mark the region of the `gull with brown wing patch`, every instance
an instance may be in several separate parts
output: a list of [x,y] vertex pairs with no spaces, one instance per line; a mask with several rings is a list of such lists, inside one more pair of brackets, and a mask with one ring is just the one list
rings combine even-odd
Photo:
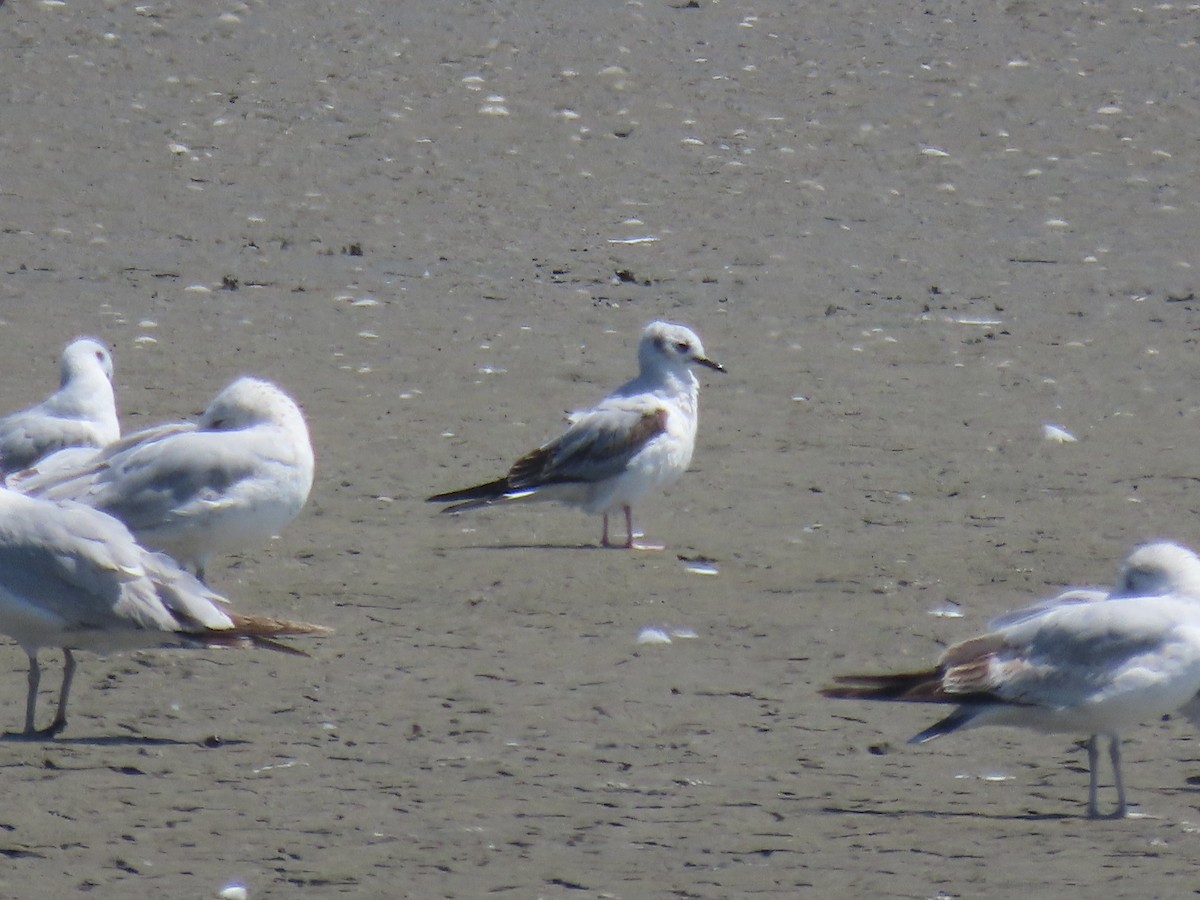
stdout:
[[697,430],[699,383],[691,367],[699,365],[723,372],[725,368],[707,357],[698,335],[683,325],[655,321],[645,328],[639,347],[639,374],[590,409],[572,414],[569,427],[562,435],[519,458],[503,477],[471,487],[433,495],[427,501],[452,504],[443,511],[455,512],[515,501],[552,500],[603,516],[602,545],[610,546],[608,515],[620,508],[625,516],[626,540],[621,546],[628,549],[662,549],[662,545],[635,540],[631,505],[650,490],[672,485],[691,463]]
[[[1200,598],[1190,588],[1190,550],[1162,543],[1136,549],[1122,565],[1122,581],[1115,590],[1076,589],[995,620],[987,633],[950,646],[933,668],[913,673],[839,676],[821,695],[832,698],[951,704],[957,706],[949,715],[913,737],[909,743],[923,743],[960,729],[990,725],[1024,727],[1044,732],[1089,734],[1089,817],[1098,818],[1098,762],[1101,736],[1107,736],[1118,802],[1112,817],[1126,816],[1127,806],[1120,762],[1120,733],[1163,715],[1181,711],[1193,718],[1200,688]],[[1146,593],[1133,593],[1139,585]]]

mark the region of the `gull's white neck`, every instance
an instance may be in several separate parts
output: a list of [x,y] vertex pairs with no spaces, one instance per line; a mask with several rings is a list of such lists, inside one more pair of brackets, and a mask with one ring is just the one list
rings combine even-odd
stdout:
[[630,396],[638,394],[650,393],[690,405],[694,408],[698,399],[699,381],[688,366],[666,365],[656,359],[652,365],[641,365],[639,375],[613,392],[613,396]]

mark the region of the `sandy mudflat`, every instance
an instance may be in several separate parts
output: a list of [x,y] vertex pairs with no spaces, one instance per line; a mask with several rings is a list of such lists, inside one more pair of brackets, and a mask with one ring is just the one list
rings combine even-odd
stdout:
[[[1126,743],[1127,786],[1144,819],[1084,821],[1085,756],[1070,738],[986,731],[906,748],[931,712],[825,702],[814,691],[834,672],[922,663],[999,612],[1068,583],[1104,581],[1131,543],[1163,535],[1200,545],[1195,269],[1200,231],[1196,12],[1180,4],[1069,3],[797,4],[781,0],[683,3],[60,3],[11,0],[0,6],[0,410],[32,403],[54,384],[58,350],[77,333],[111,341],[126,428],[196,413],[233,376],[251,372],[280,381],[306,408],[319,458],[311,505],[273,545],[212,565],[209,577],[241,606],[335,626],[307,661],[258,652],[83,658],[68,732],[45,745],[1,742],[0,897],[213,897],[227,882],[245,882],[252,898],[395,897],[1098,896],[1175,897],[1195,889],[1200,753],[1182,722],[1156,723]],[[692,324],[730,375],[703,374],[703,420],[693,473],[637,511],[666,554],[598,550],[599,522],[562,508],[506,509],[452,519],[419,502],[426,494],[490,477],[632,371],[637,331],[655,316]],[[0,708],[8,728],[20,724],[25,657],[4,648]],[[696,630],[697,639],[639,647],[638,630],[661,622]],[[678,556],[714,559],[717,576],[689,574]],[[1076,434],[1074,445],[1042,440],[1046,421]],[[952,599],[962,619],[929,615]]]

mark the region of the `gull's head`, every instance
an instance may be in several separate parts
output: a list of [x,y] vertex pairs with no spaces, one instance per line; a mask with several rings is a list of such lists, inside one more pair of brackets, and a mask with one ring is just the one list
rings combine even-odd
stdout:
[[724,367],[707,356],[699,336],[689,328],[680,324],[657,321],[646,325],[639,348],[639,362],[643,372],[665,366],[686,369],[693,365],[701,365],[720,372],[726,372]]
[[113,376],[113,360],[107,347],[97,339],[89,337],[81,337],[74,340],[65,347],[60,360],[61,384],[64,386],[76,376],[98,371],[111,383]]
[[1200,599],[1200,558],[1190,549],[1169,541],[1158,541],[1139,546],[1129,553],[1122,563],[1116,594],[1123,597],[1156,596],[1171,593],[1187,594]]
[[199,419],[198,426],[203,431],[235,431],[266,424],[282,426],[291,429],[300,428],[307,434],[307,428],[302,413],[296,403],[278,387],[269,381],[249,376],[243,376],[233,381],[215,396]]

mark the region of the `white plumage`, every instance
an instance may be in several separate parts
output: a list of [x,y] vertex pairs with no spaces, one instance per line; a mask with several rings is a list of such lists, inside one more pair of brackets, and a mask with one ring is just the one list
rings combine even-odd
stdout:
[[60,387],[43,401],[27,409],[0,418],[0,474],[6,475],[32,465],[44,456],[67,447],[100,448],[117,439],[120,433],[113,387],[113,362],[109,350],[96,339],[83,337],[69,343],[60,357]]
[[156,426],[121,439],[80,464],[71,460],[59,468],[51,457],[45,474],[35,473],[14,483],[24,493],[52,500],[75,500],[120,519],[146,547],[169,553],[182,563],[193,565],[202,579],[206,563],[214,555],[260,544],[274,536],[301,511],[312,487],[315,459],[304,417],[296,403],[276,385],[261,379],[242,376],[217,394],[196,424],[176,423]]

